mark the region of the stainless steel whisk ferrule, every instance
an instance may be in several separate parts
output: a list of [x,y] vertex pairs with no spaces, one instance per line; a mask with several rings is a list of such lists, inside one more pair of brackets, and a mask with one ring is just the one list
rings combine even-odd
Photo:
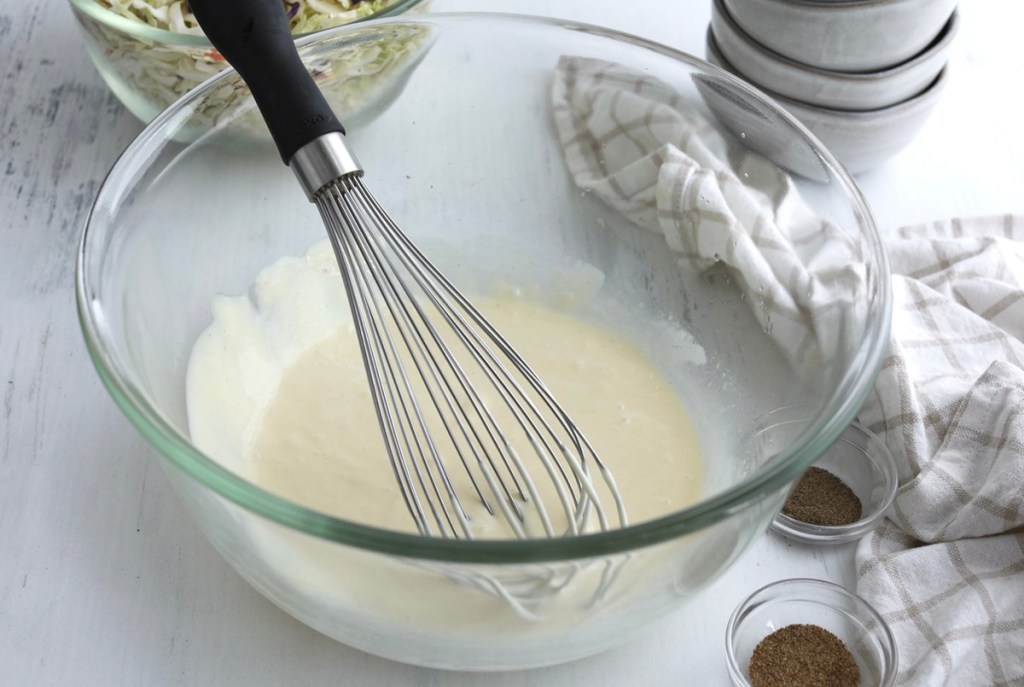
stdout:
[[338,132],[330,132],[311,141],[297,150],[288,163],[310,201],[314,201],[315,194],[328,184],[351,174],[362,175],[363,169],[354,154],[348,146],[343,133]]

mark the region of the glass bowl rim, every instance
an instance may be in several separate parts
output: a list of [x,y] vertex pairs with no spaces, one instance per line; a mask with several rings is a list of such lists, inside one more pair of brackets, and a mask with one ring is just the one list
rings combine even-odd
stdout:
[[[748,595],[736,606],[729,619],[725,630],[726,658],[729,672],[734,684],[750,687],[750,683],[740,668],[735,645],[735,635],[750,611],[769,591],[782,590],[772,602],[781,603],[802,600],[801,590],[811,588],[823,591],[838,598],[850,601],[875,624],[874,628],[865,628],[867,634],[876,640],[886,660],[883,670],[881,687],[888,687],[894,683],[898,668],[898,649],[892,629],[878,610],[862,596],[832,581],[814,578],[784,578],[764,585]],[[821,604],[838,613],[843,612],[830,602]]]
[[[876,283],[880,303],[869,312],[864,340],[847,370],[823,406],[829,413],[819,412],[807,430],[765,467],[740,482],[669,515],[606,531],[562,538],[517,540],[470,540],[434,538],[379,528],[330,516],[282,498],[230,471],[198,450],[163,418],[103,346],[101,307],[94,312],[90,286],[95,282],[88,265],[94,214],[107,195],[120,193],[131,170],[130,160],[165,128],[173,127],[182,110],[236,75],[230,66],[180,98],[149,123],[124,150],[105,177],[86,218],[77,249],[75,285],[77,311],[87,351],[108,393],[140,434],[178,469],[215,493],[251,513],[314,537],[371,551],[417,559],[472,563],[509,564],[580,559],[619,553],[668,541],[707,527],[743,509],[749,503],[774,492],[803,472],[845,430],[872,388],[887,345],[892,303],[888,258],[870,208],[849,173],[810,131],[763,93],[725,71],[693,55],[628,33],[580,22],[511,13],[465,12],[375,19],[361,28],[403,23],[427,24],[467,22],[516,23],[579,32],[635,46],[670,58],[688,66],[691,70],[708,74],[766,105],[813,146],[820,160],[841,185],[849,203],[856,208],[877,270]],[[299,48],[355,30],[355,23],[321,31],[297,41]]]
[[[213,50],[213,46],[205,35],[181,33],[157,27],[120,15],[101,4],[99,0],[68,0],[72,7],[100,23],[123,33],[139,39],[171,45],[177,45],[183,48],[208,49]],[[367,16],[336,26],[295,35],[295,39],[321,35],[325,31],[373,20],[390,17],[403,13],[428,0],[396,0],[393,4]]]

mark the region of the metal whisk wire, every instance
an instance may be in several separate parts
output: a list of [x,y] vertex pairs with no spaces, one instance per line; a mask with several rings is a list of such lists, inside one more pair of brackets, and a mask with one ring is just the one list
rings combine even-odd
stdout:
[[[621,525],[626,515],[613,479],[587,440],[528,365],[452,284],[428,261],[362,184],[361,175],[353,172],[319,189],[313,198],[328,230],[342,273],[384,443],[405,504],[422,534],[473,538],[466,509],[449,473],[444,454],[454,453],[487,511],[493,515],[500,513],[516,537],[527,537],[525,507],[536,513],[545,536],[580,533],[592,511],[600,529],[609,529],[609,520],[592,480],[591,466],[596,466],[615,504]],[[521,433],[550,479],[566,517],[567,532],[556,531],[543,497],[509,434],[510,429]],[[496,400],[510,411],[517,427],[502,427],[489,408]],[[452,353],[455,346],[469,354],[472,371]],[[474,378],[484,380],[491,394],[483,394]],[[431,428],[430,417],[440,422],[441,432]]]

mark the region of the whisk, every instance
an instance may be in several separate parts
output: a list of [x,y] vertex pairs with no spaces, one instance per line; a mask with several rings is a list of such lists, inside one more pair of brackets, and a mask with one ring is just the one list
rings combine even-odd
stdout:
[[[302,63],[293,41],[281,0],[190,0],[190,8],[209,39],[247,82],[285,163],[293,170],[307,196],[318,207],[338,261],[384,445],[403,500],[420,534],[450,538],[474,538],[472,500],[491,516],[503,519],[515,537],[557,536],[613,527],[601,495],[612,500],[619,526],[627,524],[626,512],[613,477],[580,430],[522,358],[398,227],[363,184],[363,170],[346,143],[344,130]],[[600,474],[603,488],[592,478]]]

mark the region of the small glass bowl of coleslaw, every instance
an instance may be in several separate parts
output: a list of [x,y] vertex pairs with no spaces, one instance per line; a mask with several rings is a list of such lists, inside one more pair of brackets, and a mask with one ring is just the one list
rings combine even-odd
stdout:
[[[86,49],[104,80],[119,99],[136,116],[145,123],[196,86],[228,66],[197,26],[188,9],[187,0],[69,0],[84,35]],[[425,9],[430,0],[283,0],[284,8],[288,13],[295,38],[311,35],[328,28]],[[369,46],[347,66],[361,79],[390,70],[406,50],[403,42]],[[227,91],[218,95],[226,101],[237,98],[238,94]]]

